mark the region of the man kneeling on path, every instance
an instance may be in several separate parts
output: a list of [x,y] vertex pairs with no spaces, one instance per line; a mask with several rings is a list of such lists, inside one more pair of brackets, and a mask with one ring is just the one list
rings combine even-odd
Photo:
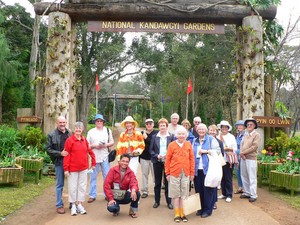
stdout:
[[115,216],[119,215],[120,208],[119,204],[126,204],[130,203],[129,215],[133,218],[137,218],[138,214],[137,215],[138,207],[138,202],[140,198],[140,194],[138,186],[138,182],[134,173],[128,166],[130,161],[130,154],[123,154],[120,158],[119,165],[111,168],[104,182],[104,190],[105,194],[108,199],[107,209]]

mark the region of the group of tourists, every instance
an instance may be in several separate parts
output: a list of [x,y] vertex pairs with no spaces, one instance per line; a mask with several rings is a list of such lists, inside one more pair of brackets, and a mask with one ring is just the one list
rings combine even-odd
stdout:
[[[151,172],[154,183],[154,201],[153,208],[160,207],[161,191],[164,187],[165,204],[170,210],[174,210],[174,222],[188,221],[183,209],[183,201],[190,194],[192,186],[200,197],[201,209],[197,211],[196,215],[205,218],[212,215],[213,209],[217,208],[217,199],[224,199],[229,204],[232,200],[233,194],[241,194],[240,198],[254,202],[257,198],[257,164],[256,159],[260,142],[260,134],[256,131],[257,123],[253,118],[238,121],[235,125],[237,136],[231,135],[232,127],[228,121],[223,120],[217,126],[212,124],[208,127],[202,122],[200,117],[195,117],[193,121],[193,128],[186,118],[179,126],[179,115],[175,113],[171,115],[171,124],[163,117],[158,122],[158,130],[154,130],[154,121],[150,118],[145,120],[145,130],[141,131],[136,130],[138,123],[129,115],[120,124],[126,130],[121,133],[116,148],[118,164],[111,168],[108,159],[110,149],[114,144],[113,136],[111,130],[103,125],[107,122],[101,114],[97,114],[94,119],[95,127],[87,132],[87,138],[82,137],[83,127],[82,122],[76,122],[73,134],[66,127],[66,119],[60,115],[57,120],[57,128],[48,135],[47,144],[47,151],[55,165],[56,173],[56,211],[60,214],[65,213],[64,204],[62,198],[62,193],[64,185],[64,177],[68,177],[68,198],[72,216],[79,214],[87,214],[83,204],[87,187],[88,174],[90,178],[88,203],[95,202],[97,195],[97,179],[100,168],[102,172],[104,197],[107,201],[107,210],[117,217],[120,211],[120,204],[130,204],[129,215],[133,218],[138,217],[139,198],[147,198],[149,194],[149,176]],[[220,186],[222,194],[217,197],[218,185],[207,185],[206,179],[209,168],[213,166],[212,157],[217,157],[220,164],[222,163]],[[238,183],[238,189],[233,193],[232,175],[235,167]],[[138,166],[141,165],[142,186],[140,191],[137,179]]]

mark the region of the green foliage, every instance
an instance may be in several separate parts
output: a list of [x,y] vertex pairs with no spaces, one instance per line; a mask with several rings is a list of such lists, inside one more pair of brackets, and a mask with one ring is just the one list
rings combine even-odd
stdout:
[[249,5],[255,8],[262,9],[268,9],[270,6],[275,5],[279,5],[281,1],[282,0],[240,0],[240,1],[242,4]]
[[295,152],[293,151],[288,151],[288,154],[287,152],[286,157],[283,163],[276,168],[277,171],[279,172],[293,174],[300,174],[300,164],[299,160],[300,156],[300,152],[295,154]]
[[33,106],[33,97],[30,83],[29,78],[30,77],[27,77],[24,82],[25,82],[23,96],[22,107],[25,108],[32,108]]
[[26,127],[26,128],[19,133],[18,138],[22,146],[29,146],[33,148],[36,147],[39,151],[43,151],[46,141],[46,137],[42,132],[41,128],[37,128],[29,126]]
[[6,125],[0,125],[0,159],[4,159],[6,157],[11,157],[14,153],[16,156],[19,152],[21,148],[21,146],[18,142],[18,131]]
[[275,132],[275,138],[270,138],[266,140],[265,145],[265,149],[267,149],[270,147],[272,147],[274,154],[278,153],[282,155],[282,154],[286,152],[286,150],[289,146],[289,139],[288,135],[284,132],[280,130]]
[[275,112],[278,113],[279,117],[283,118],[281,119],[286,119],[288,113],[288,109],[287,108],[284,104],[283,102],[277,101],[275,103]]

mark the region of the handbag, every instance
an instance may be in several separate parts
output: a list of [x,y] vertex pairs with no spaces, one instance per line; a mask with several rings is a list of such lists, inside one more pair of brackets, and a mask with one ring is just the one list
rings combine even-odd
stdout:
[[199,193],[195,193],[197,194],[194,194],[182,199],[183,203],[183,211],[185,215],[188,215],[192,213],[196,212],[196,211],[201,209],[200,200],[200,198]]
[[208,155],[209,161],[209,163],[207,173],[205,177],[204,184],[205,187],[209,187],[214,188],[219,186],[221,182],[223,174],[222,167],[220,163],[220,159],[218,155],[214,154],[215,155]]
[[[111,150],[110,149],[108,146],[109,156],[108,154],[108,159],[109,163],[112,162],[116,159],[116,150],[115,149]],[[108,139],[109,139],[109,135],[110,133],[108,127],[107,129]],[[109,140],[107,141],[109,142]]]
[[114,199],[116,200],[120,200],[119,201],[124,199],[126,192],[126,190],[114,189],[112,189]]
[[227,161],[230,165],[230,168],[232,168],[232,165],[235,164],[237,165],[238,163],[238,159],[236,153],[232,152],[226,152],[226,157]]
[[109,162],[113,162],[116,158],[116,151],[114,148],[113,150],[109,150],[108,160]]

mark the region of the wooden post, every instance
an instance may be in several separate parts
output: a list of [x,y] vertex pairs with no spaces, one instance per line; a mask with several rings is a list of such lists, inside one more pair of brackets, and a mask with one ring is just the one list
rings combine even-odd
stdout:
[[[255,116],[264,116],[264,62],[263,57],[262,20],[261,16],[249,16],[244,18],[242,23],[244,35],[243,38],[243,57],[242,61],[243,83],[243,119]],[[263,148],[264,138],[264,130],[259,127],[258,131],[261,135],[262,143],[261,141],[260,150]]]
[[69,101],[70,95],[71,66],[71,48],[72,44],[71,31],[71,20],[68,14],[59,12],[49,13],[48,30],[48,38],[47,49],[45,86],[44,125],[44,133],[48,133],[55,128],[56,120],[59,115],[66,117],[68,123],[69,121],[69,115],[70,105]]
[[[33,114],[33,108],[17,108],[17,117],[28,116],[32,116]],[[18,130],[22,130],[25,129],[26,126],[33,125],[30,123],[19,123],[18,121],[17,126]]]

